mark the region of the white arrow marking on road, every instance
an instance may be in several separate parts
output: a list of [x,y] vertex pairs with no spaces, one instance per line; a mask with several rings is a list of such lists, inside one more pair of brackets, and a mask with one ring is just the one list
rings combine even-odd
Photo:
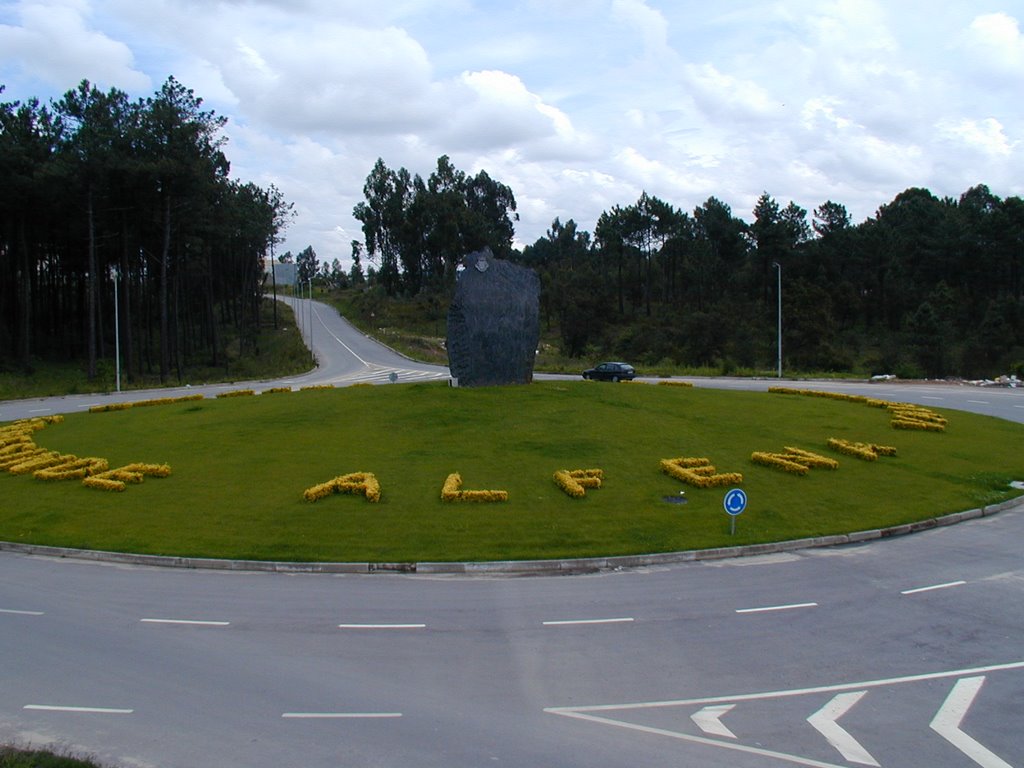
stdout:
[[730,738],[736,738],[735,734],[721,722],[720,718],[734,708],[734,704],[708,706],[691,715],[693,722],[703,731],[708,734]]
[[954,686],[943,705],[930,724],[931,728],[983,768],[1012,768],[1010,765],[960,729],[960,725],[985,680],[985,676],[978,676],[959,680]]
[[879,766],[879,764],[855,738],[839,725],[837,721],[851,709],[867,692],[858,691],[838,694],[817,712],[807,718],[807,722],[824,736],[843,756],[847,761],[864,765]]

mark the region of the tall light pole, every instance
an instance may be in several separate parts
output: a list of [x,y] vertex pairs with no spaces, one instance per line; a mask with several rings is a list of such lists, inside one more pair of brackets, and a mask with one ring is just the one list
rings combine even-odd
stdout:
[[309,336],[311,359],[315,365],[315,354],[313,350],[313,305],[312,282],[312,278],[308,281],[309,293]]
[[777,262],[772,262],[777,271],[777,305],[778,309],[777,314],[777,345],[778,359],[777,372],[778,378],[782,379],[782,307],[781,284],[781,265]]
[[114,308],[115,330],[115,359],[116,381],[116,390],[119,394],[121,390],[119,339],[119,313],[118,288],[119,272],[116,265],[112,265],[111,270],[112,270],[114,290]]

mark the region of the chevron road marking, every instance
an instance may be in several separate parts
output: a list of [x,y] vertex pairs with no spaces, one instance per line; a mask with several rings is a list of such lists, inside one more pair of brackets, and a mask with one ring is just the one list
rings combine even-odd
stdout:
[[366,371],[333,379],[331,383],[348,384],[366,381],[388,381],[391,373],[398,374],[398,382],[427,381],[445,379],[449,378],[449,374],[445,372],[415,370],[368,365]]
[[870,766],[879,766],[879,764],[857,740],[838,724],[837,720],[847,713],[868,691],[858,691],[838,694],[823,707],[807,719],[808,723],[822,734],[843,756],[847,761]]
[[734,708],[734,704],[708,706],[691,715],[691,719],[704,733],[736,739],[736,735],[726,726],[719,719]]
[[954,686],[943,705],[930,724],[931,728],[983,768],[1011,768],[1010,765],[960,729],[960,725],[985,680],[984,675],[959,680]]
[[[837,764],[721,739],[737,739],[737,735],[720,720],[740,703],[782,699],[815,694],[834,693],[833,698],[808,718],[807,722],[825,737],[847,762],[876,767],[880,765],[869,752],[836,722],[873,688],[946,679],[959,678],[930,724],[932,729],[982,768],[1011,768],[1011,766],[962,730],[960,726],[988,673],[1024,669],[1024,660],[1010,663],[833,685],[745,694],[662,701],[546,708],[544,712],[643,733],[669,737],[682,741],[776,759],[810,768],[843,768]],[[637,711],[686,706],[703,708],[691,715],[691,719],[706,736],[650,726],[615,718]]]

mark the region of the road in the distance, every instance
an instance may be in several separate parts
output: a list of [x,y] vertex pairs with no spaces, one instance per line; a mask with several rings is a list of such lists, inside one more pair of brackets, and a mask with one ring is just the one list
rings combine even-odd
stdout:
[[[327,304],[303,299],[281,298],[294,308],[296,319],[308,344],[311,338],[317,366],[310,372],[276,381],[259,381],[179,387],[156,390],[69,396],[0,402],[0,422],[48,414],[80,412],[96,405],[129,400],[197,394],[213,397],[219,392],[249,387],[258,392],[271,387],[287,385],[295,388],[328,384],[338,386],[364,382],[387,384],[394,378],[397,382],[449,380],[447,367],[416,362],[369,338],[356,329]],[[842,392],[915,403],[938,408],[952,408],[1024,423],[1024,388],[988,388],[942,383],[907,383],[851,381],[806,381],[730,378],[686,378],[699,387],[763,391],[778,385]],[[578,376],[537,374],[536,379],[578,379]]]

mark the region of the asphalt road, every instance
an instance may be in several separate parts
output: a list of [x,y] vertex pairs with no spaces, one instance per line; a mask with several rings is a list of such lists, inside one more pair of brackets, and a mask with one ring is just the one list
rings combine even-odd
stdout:
[[499,578],[293,575],[147,569],[0,553],[0,739],[67,744],[125,766],[486,766],[558,766],[693,765],[727,768],[782,765],[939,767],[1024,765],[1021,704],[1024,699],[1024,571],[1019,550],[1024,513],[1015,512],[870,545],[580,577]]
[[[1024,508],[903,538],[847,547],[584,576],[514,578],[266,574],[167,570],[0,553],[0,740],[38,744],[62,744],[123,766],[516,766],[703,766],[729,768],[880,765],[936,768],[1024,766],[1024,569],[1019,545],[1024,538]],[[446,375],[445,370],[378,355],[375,347],[320,304],[312,314],[313,342],[322,367],[292,384],[402,380]],[[956,387],[828,382],[799,384],[988,413],[1024,422],[1024,392]],[[67,412],[83,407],[86,397],[31,402],[32,409]],[[714,380],[699,386],[764,388],[777,382]],[[0,420],[13,419],[20,405],[3,404]]]

